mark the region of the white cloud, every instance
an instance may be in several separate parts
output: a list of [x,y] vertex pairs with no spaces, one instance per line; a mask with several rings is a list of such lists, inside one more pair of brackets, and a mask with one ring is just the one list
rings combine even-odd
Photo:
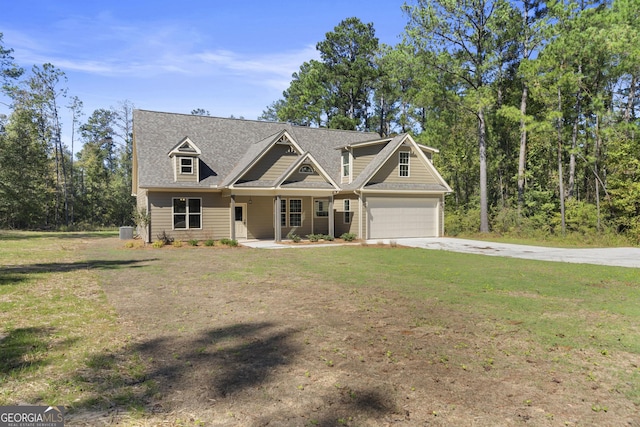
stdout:
[[104,14],[94,19],[71,17],[57,23],[54,27],[41,32],[23,32],[19,30],[5,30],[5,46],[15,48],[14,57],[26,68],[33,64],[51,63],[62,70],[105,76],[144,78],[166,75],[232,77],[244,78],[247,84],[266,84],[282,91],[290,82],[292,73],[297,72],[302,63],[320,57],[312,45],[285,51],[242,53],[226,49],[208,49],[205,35],[198,32],[179,22],[138,24],[129,25],[114,21],[110,15]]

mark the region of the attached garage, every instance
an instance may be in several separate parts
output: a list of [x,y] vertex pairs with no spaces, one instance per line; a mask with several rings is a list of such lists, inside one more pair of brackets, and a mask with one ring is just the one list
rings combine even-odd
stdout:
[[368,239],[423,237],[437,237],[439,228],[438,213],[439,213],[438,204],[439,198],[427,197],[366,197],[367,211]]

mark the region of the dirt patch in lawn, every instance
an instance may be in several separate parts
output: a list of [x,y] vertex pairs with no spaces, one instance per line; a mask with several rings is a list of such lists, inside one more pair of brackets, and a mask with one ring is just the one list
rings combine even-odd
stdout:
[[[129,402],[115,403],[105,411],[80,410],[69,417],[71,425],[96,424],[252,426],[464,426],[527,425],[539,426],[638,425],[638,408],[615,389],[622,379],[599,376],[602,369],[594,364],[597,355],[580,349],[539,347],[519,324],[474,316],[464,307],[445,306],[436,300],[412,299],[386,289],[384,282],[358,288],[325,281],[321,271],[296,270],[282,261],[291,250],[228,249],[202,248],[125,249],[118,240],[100,240],[90,252],[95,259],[136,259],[135,268],[103,269],[98,273],[110,303],[116,308],[124,330],[131,334],[130,344],[122,348],[104,349],[104,356],[116,360],[140,358],[144,372],[136,376],[140,389],[129,393]],[[633,360],[608,359],[610,363],[633,364]],[[140,408],[137,414],[125,409],[128,405]],[[115,388],[135,385],[112,382]]]

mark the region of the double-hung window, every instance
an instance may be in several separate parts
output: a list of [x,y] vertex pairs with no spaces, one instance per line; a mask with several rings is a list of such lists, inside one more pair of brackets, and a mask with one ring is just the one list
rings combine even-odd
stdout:
[[302,199],[289,199],[289,227],[297,227],[301,226],[302,220]]
[[202,202],[200,198],[173,198],[173,229],[202,229]]
[[280,225],[283,227],[300,227],[302,224],[302,199],[281,199],[280,220]]
[[409,177],[410,169],[409,171],[410,152],[399,152],[399,176],[402,177]]
[[180,173],[183,174],[193,174],[194,169],[193,167],[193,163],[194,159],[191,157],[181,157],[179,158],[180,166]]
[[341,162],[342,178],[346,178],[350,177],[350,154],[348,151],[343,151],[345,152],[342,152]]
[[328,217],[329,213],[328,208],[328,201],[326,200],[316,200],[314,201],[315,207],[315,216],[318,217]]

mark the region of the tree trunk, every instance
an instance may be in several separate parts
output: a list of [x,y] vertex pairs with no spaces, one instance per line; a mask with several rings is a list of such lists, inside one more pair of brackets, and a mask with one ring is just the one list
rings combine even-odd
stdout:
[[582,80],[580,76],[582,75],[582,64],[578,64],[578,89],[575,106],[575,115],[572,132],[572,141],[570,154],[569,175],[569,181],[568,198],[570,199],[575,197],[575,183],[576,161],[576,156],[578,132],[579,121],[581,113],[581,103],[582,89],[581,91]]
[[525,119],[526,115],[528,92],[527,84],[525,83],[523,87],[520,110],[521,114],[520,127],[520,143],[518,167],[518,216],[522,216],[522,210],[524,203],[525,181],[526,150],[527,138],[526,123]]
[[[561,212],[561,231],[563,235],[566,233],[565,210],[564,189],[563,178],[562,155],[562,123],[560,117],[557,120],[557,158],[558,168],[559,190],[559,196]],[[562,102],[560,86],[558,86],[558,111],[561,112],[562,110]]]
[[633,115],[635,96],[635,90],[638,83],[636,75],[632,75],[627,103],[624,114],[624,119],[625,123],[629,123]]
[[487,189],[487,174],[486,151],[486,126],[484,114],[484,107],[480,106],[478,113],[479,139],[480,178],[480,233],[489,233],[488,216]]

